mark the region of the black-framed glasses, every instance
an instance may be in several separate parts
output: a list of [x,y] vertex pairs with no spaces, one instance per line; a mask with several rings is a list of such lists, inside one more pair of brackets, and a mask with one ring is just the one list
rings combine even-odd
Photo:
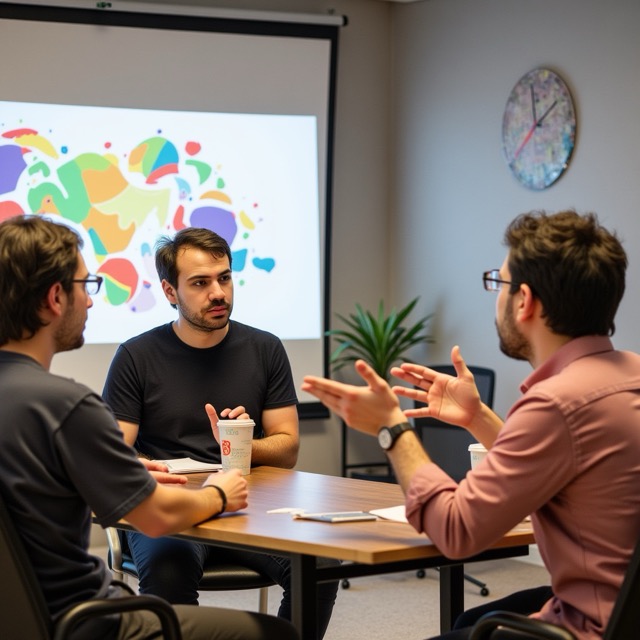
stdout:
[[499,292],[502,284],[506,284],[510,285],[517,284],[512,282],[501,279],[499,269],[494,269],[484,272],[482,277],[485,290],[493,292]]
[[101,287],[103,280],[101,276],[94,275],[90,275],[85,278],[81,279],[73,279],[72,282],[77,283],[82,283],[85,285],[85,289],[88,295],[97,295]]

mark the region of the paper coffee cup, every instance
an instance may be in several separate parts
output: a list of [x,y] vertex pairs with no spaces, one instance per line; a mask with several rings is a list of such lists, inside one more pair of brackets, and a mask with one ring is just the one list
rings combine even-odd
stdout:
[[222,470],[227,470],[236,468],[241,470],[242,475],[249,475],[251,466],[251,457],[253,434],[255,425],[254,421],[250,419],[245,420],[235,419],[230,420],[218,420]]
[[468,449],[470,454],[471,462],[471,468],[474,468],[483,460],[487,453],[487,449],[483,445],[479,443],[475,443],[469,445]]

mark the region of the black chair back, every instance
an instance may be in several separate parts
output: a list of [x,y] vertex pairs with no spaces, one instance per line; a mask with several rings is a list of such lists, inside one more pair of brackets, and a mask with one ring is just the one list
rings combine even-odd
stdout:
[[[432,460],[457,482],[462,480],[471,467],[468,446],[477,442],[469,432],[462,428],[444,423],[434,418],[427,417],[414,419],[414,423],[426,450]],[[493,404],[495,384],[495,372],[491,369],[474,366],[467,366],[472,373],[482,401],[491,408]],[[456,372],[453,365],[429,365],[429,367],[439,372],[455,376]],[[423,404],[416,402],[417,407]]]
[[4,501],[0,495],[0,577],[0,637],[4,640],[49,640],[52,629],[52,624],[42,592],[26,552],[14,526]]
[[145,609],[155,614],[160,621],[163,640],[182,640],[181,631],[175,612],[167,602],[155,596],[128,596],[117,598],[96,598],[75,605],[64,613],[54,628],[43,593],[32,565],[2,497],[0,496],[0,590],[0,639],[6,640],[61,640],[70,637],[76,627],[89,618]]

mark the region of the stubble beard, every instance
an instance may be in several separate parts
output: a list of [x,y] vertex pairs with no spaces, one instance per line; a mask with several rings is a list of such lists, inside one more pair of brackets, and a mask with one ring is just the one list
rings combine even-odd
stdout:
[[54,338],[56,349],[56,353],[75,350],[81,348],[84,344],[85,340],[83,335],[87,317],[86,314],[80,323],[76,317],[72,305],[65,311],[65,315],[59,329],[56,333]]
[[531,353],[531,348],[529,343],[516,327],[512,307],[507,304],[504,317],[501,326],[496,319],[496,328],[499,339],[499,346],[501,351],[507,356],[516,360],[530,361]]
[[[211,305],[201,310],[199,314],[194,313],[189,309],[178,299],[177,306],[181,316],[193,329],[206,333],[210,333],[224,329],[228,325],[232,311],[233,305],[217,300],[212,301]],[[223,305],[226,307],[227,311],[225,318],[221,319],[207,319],[206,314],[211,308]]]

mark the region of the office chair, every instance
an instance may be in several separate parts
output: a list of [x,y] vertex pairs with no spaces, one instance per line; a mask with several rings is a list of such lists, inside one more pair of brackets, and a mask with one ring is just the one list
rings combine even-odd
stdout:
[[[247,589],[259,589],[259,605],[258,609],[260,613],[267,613],[268,605],[268,588],[276,583],[270,578],[250,568],[239,565],[220,562],[215,561],[205,565],[204,572],[199,585],[201,590],[214,591],[240,590]],[[138,579],[137,568],[132,557],[123,531],[113,528],[106,528],[108,547],[108,565],[115,577],[126,581],[127,575]]]
[[[634,638],[638,637],[638,603],[640,599],[640,540],[636,546],[627,569],[610,618],[603,636],[603,640],[618,640]],[[494,637],[493,632],[499,627],[506,631],[511,630],[526,634],[527,639],[538,638],[552,640],[576,640],[575,636],[565,629],[557,625],[510,612],[495,611],[487,613],[478,620],[474,626],[470,636],[470,640],[487,640]],[[499,631],[495,636],[496,640],[501,637]]]
[[[468,445],[478,442],[466,429],[444,423],[434,418],[414,418],[414,424],[419,437],[432,460],[458,483],[462,480],[471,467]],[[491,369],[474,366],[467,366],[474,377],[482,402],[491,408],[493,404],[495,383],[495,372]],[[465,574],[465,579],[479,587],[482,596],[489,596],[489,591],[487,585],[471,575]],[[456,376],[454,365],[429,365],[432,370]],[[425,575],[425,570],[419,570],[416,575],[422,579]],[[423,406],[423,403],[415,402],[416,407]]]
[[[2,498],[0,497],[0,572],[2,578],[0,589],[0,637],[4,640],[63,640],[69,637],[73,629],[81,622],[89,618],[142,609],[151,610],[161,621],[163,636],[166,640],[181,640],[182,636],[175,612],[167,602],[155,596],[127,596],[119,598],[89,600],[71,607],[54,626],[34,570]],[[127,585],[121,584],[124,588],[130,591]]]

